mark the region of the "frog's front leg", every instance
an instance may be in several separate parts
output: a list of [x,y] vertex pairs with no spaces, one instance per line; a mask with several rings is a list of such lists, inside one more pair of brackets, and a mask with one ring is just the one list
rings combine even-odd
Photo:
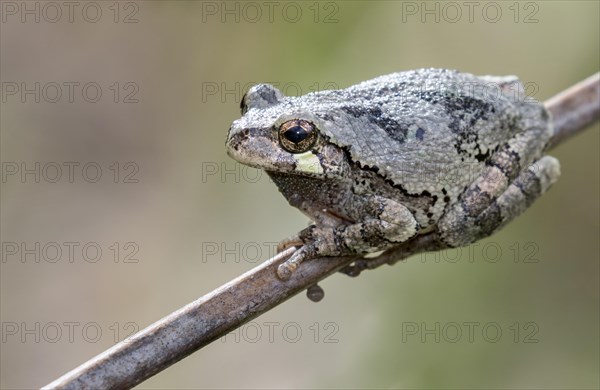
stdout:
[[349,224],[341,224],[337,226],[323,226],[313,225],[301,232],[298,237],[305,244],[284,263],[278,267],[278,275],[282,280],[287,280],[302,262],[315,257],[326,256],[346,256],[380,251],[405,241],[417,234],[418,224],[412,213],[403,205],[393,200],[373,195],[361,200],[359,207],[363,207],[368,217],[360,222]]
[[490,235],[512,220],[525,210],[560,177],[560,165],[557,159],[550,156],[544,156],[519,173],[517,177],[509,183],[510,177],[499,175],[497,166],[492,166],[488,168],[489,175],[484,176],[474,183],[455,206],[439,221],[438,227],[444,242],[448,245],[453,247],[464,246]]

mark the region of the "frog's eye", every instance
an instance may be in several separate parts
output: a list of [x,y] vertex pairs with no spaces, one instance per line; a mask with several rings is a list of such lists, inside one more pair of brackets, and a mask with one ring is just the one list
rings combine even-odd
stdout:
[[316,129],[314,124],[308,121],[300,119],[295,119],[284,122],[279,128],[279,139],[280,143],[284,149],[292,153],[302,153],[308,151],[315,143],[318,137],[318,132]]

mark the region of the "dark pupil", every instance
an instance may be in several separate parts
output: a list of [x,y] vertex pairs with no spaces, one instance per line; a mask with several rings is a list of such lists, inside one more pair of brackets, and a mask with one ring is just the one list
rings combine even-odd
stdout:
[[298,125],[297,125],[287,129],[284,133],[284,137],[295,144],[299,143],[303,140],[308,136],[308,132],[302,127]]

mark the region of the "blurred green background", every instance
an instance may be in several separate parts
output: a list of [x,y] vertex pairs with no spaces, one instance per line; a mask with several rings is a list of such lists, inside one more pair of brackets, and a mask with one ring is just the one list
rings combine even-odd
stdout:
[[[595,1],[465,2],[204,2],[196,1],[80,2],[71,12],[61,3],[3,1],[0,47],[2,155],[1,388],[29,388],[42,386],[129,335],[272,256],[274,243],[306,226],[306,218],[289,206],[263,173],[237,165],[225,155],[224,140],[230,123],[239,117],[239,99],[253,83],[272,82],[289,95],[346,86],[383,74],[422,67],[446,67],[476,74],[517,75],[530,86],[528,94],[541,101],[599,70],[599,3]],[[323,282],[326,298],[317,305],[300,295],[140,385],[139,388],[599,388],[599,221],[598,124],[550,152],[562,162],[562,177],[552,190],[505,230],[467,249],[423,256],[352,279],[338,274]],[[39,184],[31,173],[21,177],[21,168],[34,169],[39,162]],[[74,172],[70,181],[67,164],[73,162]],[[63,175],[54,184],[58,165]]]

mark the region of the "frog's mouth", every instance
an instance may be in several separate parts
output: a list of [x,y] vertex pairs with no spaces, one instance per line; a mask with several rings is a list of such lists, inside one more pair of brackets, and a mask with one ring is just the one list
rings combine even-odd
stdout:
[[243,164],[260,169],[271,170],[278,170],[285,166],[293,166],[293,158],[285,159],[284,154],[280,152],[280,149],[273,138],[271,129],[251,128],[238,129],[230,128],[226,143],[227,149],[227,153],[230,157]]
[[321,178],[324,171],[321,161],[318,155],[311,151],[294,154],[284,150],[280,145],[278,139],[274,137],[272,128],[265,129],[261,128],[246,128],[239,130],[230,129],[226,143],[227,147],[227,152],[229,156],[242,164],[267,171],[282,172],[292,175],[298,175],[316,178]]

